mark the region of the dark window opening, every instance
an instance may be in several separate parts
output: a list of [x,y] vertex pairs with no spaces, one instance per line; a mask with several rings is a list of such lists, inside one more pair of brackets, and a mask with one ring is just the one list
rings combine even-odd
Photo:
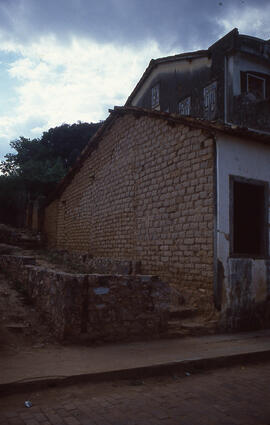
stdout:
[[180,115],[185,115],[189,116],[190,115],[191,107],[191,97],[189,97],[179,102],[178,107],[178,111]]
[[270,76],[266,74],[255,72],[250,72],[246,71],[246,72],[241,71],[240,75],[241,77],[241,94],[249,94],[251,100],[264,100],[269,97],[270,93]]
[[242,255],[259,257],[267,255],[267,212],[266,203],[267,185],[263,183],[254,184],[241,181],[233,180],[233,202],[232,215],[233,233],[232,254],[237,255]]
[[159,105],[160,97],[160,88],[159,84],[158,84],[153,87],[152,86],[151,93],[151,105],[153,109]]
[[257,99],[265,99],[265,79],[251,74],[247,74],[247,91],[248,93],[252,93],[255,97]]

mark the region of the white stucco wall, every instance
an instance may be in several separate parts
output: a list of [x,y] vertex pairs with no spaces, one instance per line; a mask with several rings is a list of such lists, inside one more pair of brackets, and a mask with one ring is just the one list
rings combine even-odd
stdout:
[[[216,151],[217,211],[217,220],[216,249],[217,259],[222,262],[224,269],[224,278],[222,308],[228,307],[231,302],[230,282],[230,278],[232,263],[230,259],[230,217],[229,215],[230,197],[229,176],[232,175],[264,181],[270,183],[270,145],[266,145],[256,141],[246,140],[225,135],[217,136]],[[266,295],[267,289],[267,265],[265,259],[251,259],[252,263],[252,284],[251,297],[257,302],[263,301]],[[268,214],[270,224],[270,210]]]

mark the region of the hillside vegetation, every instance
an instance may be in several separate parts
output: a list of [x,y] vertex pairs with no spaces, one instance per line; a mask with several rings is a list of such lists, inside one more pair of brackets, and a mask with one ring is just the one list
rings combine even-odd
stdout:
[[50,129],[42,134],[41,138],[29,139],[22,137],[10,143],[11,148],[16,152],[5,154],[5,160],[0,163],[0,222],[13,225],[22,226],[24,221],[24,214],[26,205],[29,200],[35,200],[41,197],[46,197],[56,186],[59,181],[64,177],[68,170],[74,163],[82,150],[101,125],[101,123],[83,123],[79,122],[71,125],[66,124]]

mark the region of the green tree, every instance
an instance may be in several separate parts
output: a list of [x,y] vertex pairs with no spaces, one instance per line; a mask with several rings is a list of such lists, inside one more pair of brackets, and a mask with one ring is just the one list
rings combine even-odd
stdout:
[[27,201],[27,196],[23,182],[21,178],[15,175],[3,176],[5,175],[0,175],[0,222],[2,223],[14,225],[19,226],[19,227],[23,225],[24,215],[24,211]]
[[[9,153],[5,155],[5,159],[0,165],[0,189],[2,193],[0,209],[0,217],[6,217],[7,206],[9,206],[10,210],[17,211],[17,199],[36,199],[40,196],[48,195],[55,188],[57,184],[66,174],[82,150],[101,125],[101,123],[83,123],[79,122],[71,125],[65,124],[45,131],[41,138],[30,139],[23,137],[11,142],[10,146],[14,149],[15,153]],[[17,196],[13,196],[15,192]]]

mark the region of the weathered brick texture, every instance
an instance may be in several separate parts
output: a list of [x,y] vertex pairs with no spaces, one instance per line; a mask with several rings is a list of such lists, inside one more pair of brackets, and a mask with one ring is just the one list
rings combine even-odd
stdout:
[[33,204],[32,220],[32,224],[31,229],[35,231],[39,231],[39,202],[36,200]]
[[43,226],[43,230],[46,236],[47,240],[49,246],[56,246],[57,242],[57,226],[58,220],[57,222],[58,210],[58,200],[54,200],[45,210],[45,214]]
[[213,231],[214,210],[213,187],[214,165],[213,140],[208,132],[179,123],[172,124],[164,119],[150,116],[146,114],[139,117],[130,113],[116,118],[112,125],[101,137],[97,146],[89,155],[59,198],[58,209],[56,200],[46,209],[45,229],[51,246],[56,244],[57,248],[91,254],[100,257],[141,261],[143,273],[159,275],[163,279],[182,288],[184,295],[188,296],[190,301],[197,302],[203,298],[212,302],[213,266]]

